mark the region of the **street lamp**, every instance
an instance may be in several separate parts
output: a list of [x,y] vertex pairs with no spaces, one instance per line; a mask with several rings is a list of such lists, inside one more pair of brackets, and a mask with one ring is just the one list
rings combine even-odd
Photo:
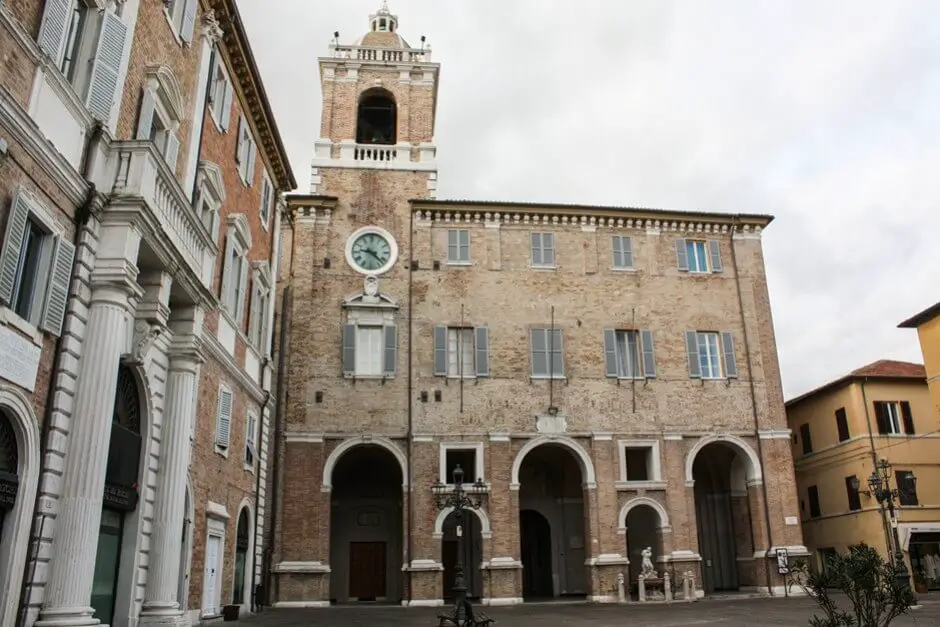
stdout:
[[472,610],[466,597],[467,587],[465,583],[463,557],[463,521],[465,509],[480,509],[487,489],[481,478],[469,486],[464,486],[464,472],[458,463],[453,471],[453,490],[438,480],[432,487],[436,507],[441,510],[453,507],[457,524],[457,557],[455,567],[455,580],[453,590],[455,598],[452,616],[441,615],[441,626],[446,621],[458,627],[466,627],[474,624]]
[[[905,563],[900,543],[894,501],[916,486],[916,478],[912,475],[909,480],[911,485],[903,487],[899,483],[897,488],[890,489],[890,465],[887,460],[881,459],[867,481],[870,491],[864,491],[866,495],[874,497],[882,508],[883,513],[885,506],[891,518],[891,524],[895,549],[894,557],[895,567],[895,580],[900,584],[900,588],[910,590],[910,576]],[[861,484],[856,476],[851,479],[852,488],[858,493]]]

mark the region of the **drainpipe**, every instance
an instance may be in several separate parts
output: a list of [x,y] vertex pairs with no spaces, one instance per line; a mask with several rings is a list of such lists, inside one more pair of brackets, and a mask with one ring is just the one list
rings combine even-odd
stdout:
[[768,592],[773,596],[772,580],[767,560],[774,545],[770,517],[765,459],[762,441],[760,437],[760,427],[756,404],[756,394],[751,355],[744,311],[744,302],[739,269],[734,242],[734,233],[738,231],[739,225],[739,218],[735,215],[732,219],[732,227],[730,239],[732,258],[735,274],[735,278],[744,343],[746,360],[748,365],[748,373],[753,423],[757,442],[757,450],[762,477],[762,484],[764,519],[768,545],[765,555],[765,576]]
[[[256,441],[255,469],[256,473],[254,492],[255,511],[254,514],[254,541],[257,542],[260,526],[258,512],[260,500],[261,466],[261,452],[263,428],[263,419],[264,409],[268,404],[272,396],[270,391],[266,391],[262,405],[261,415],[257,426]],[[250,595],[251,602],[250,605],[251,610],[255,611],[258,604],[257,593],[258,578],[255,557],[258,551],[254,550],[252,560],[251,589],[246,592]],[[270,363],[270,359],[265,357],[262,363],[262,371]]]
[[219,54],[214,46],[210,46],[209,74],[207,80],[206,94],[203,102],[202,121],[199,130],[199,139],[197,147],[196,162],[196,172],[189,199],[191,203],[195,203],[199,183],[198,170],[200,160],[202,153],[203,142],[206,124],[206,115],[208,111],[212,87],[213,79],[212,67],[214,58]]
[[[870,453],[873,467],[876,471],[878,467],[878,461],[875,440],[874,440],[869,409],[869,405],[865,386],[869,379],[867,376],[862,378],[861,385],[861,389],[870,446]],[[891,543],[891,533],[890,528],[885,516],[881,516],[887,554],[892,556],[893,550]],[[881,507],[879,504],[879,509],[881,512]]]
[[408,577],[408,599],[409,605],[413,597],[413,587],[411,581],[411,567],[413,556],[413,523],[414,519],[413,504],[413,390],[413,296],[414,254],[413,243],[414,221],[414,205],[410,206],[409,233],[408,288],[408,351],[407,406],[407,481],[408,485],[406,497],[408,511],[407,522],[408,528],[406,557]]
[[[38,563],[40,547],[47,517],[41,510],[42,491],[37,485],[37,492],[33,508],[33,527],[39,521],[38,535],[34,535],[31,540],[34,550],[23,566],[24,571],[17,612],[17,624],[25,625],[28,600],[28,591],[35,577],[35,573]],[[44,415],[41,427],[41,454],[39,459],[45,460],[50,444],[54,396],[57,389],[56,381],[63,350],[64,339],[67,325],[63,324],[63,329],[55,343],[51,371],[51,380],[47,391]],[[75,229],[72,242],[76,251],[76,258],[73,262],[67,303],[75,297],[75,282],[79,277],[80,265],[77,261],[82,229],[88,224],[92,209],[98,194],[95,185],[89,181],[88,192],[84,203],[75,211]],[[96,119],[83,152],[80,171],[83,178],[87,181],[92,161],[92,155],[104,132],[105,125]],[[39,480],[41,484],[45,465],[42,461],[40,469]],[[67,309],[66,322],[70,315]]]

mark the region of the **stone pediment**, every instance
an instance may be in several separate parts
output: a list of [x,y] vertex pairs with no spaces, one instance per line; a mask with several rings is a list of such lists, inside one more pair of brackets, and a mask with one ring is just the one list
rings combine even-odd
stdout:
[[397,301],[391,297],[380,292],[377,277],[371,276],[365,278],[364,289],[360,292],[355,293],[346,297],[342,303],[342,307],[347,309],[354,308],[377,309],[391,309],[395,310],[399,309],[399,305]]

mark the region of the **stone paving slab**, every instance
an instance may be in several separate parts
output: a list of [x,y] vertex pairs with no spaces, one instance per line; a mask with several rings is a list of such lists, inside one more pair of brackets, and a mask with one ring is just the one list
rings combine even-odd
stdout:
[[[497,620],[498,627],[526,627],[530,626],[565,627],[603,627],[646,626],[669,627],[701,626],[732,627],[776,627],[805,625],[816,610],[816,604],[805,598],[790,599],[704,600],[694,603],[676,603],[669,605],[602,605],[579,603],[554,603],[532,604],[510,607],[482,608],[484,612]],[[438,627],[436,616],[441,608],[366,607],[341,606],[327,609],[293,610],[266,610],[263,614],[241,620],[240,624],[273,627],[335,626],[340,627]],[[940,601],[925,601],[920,608],[892,623],[892,627],[940,626]]]

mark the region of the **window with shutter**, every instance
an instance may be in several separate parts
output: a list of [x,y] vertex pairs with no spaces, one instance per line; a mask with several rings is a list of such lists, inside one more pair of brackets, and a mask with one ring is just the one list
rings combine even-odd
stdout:
[[[73,26],[73,19],[76,6],[76,0],[46,0],[43,16],[37,40],[39,46],[55,63],[61,69],[67,43],[70,37]],[[63,74],[69,75],[63,69]],[[83,6],[79,3],[79,7]]]
[[152,141],[157,151],[167,163],[171,170],[175,171],[180,147],[179,130],[182,119],[182,104],[178,80],[168,66],[152,66],[147,69],[146,87],[141,90],[141,96],[136,135],[136,139]]
[[[86,98],[86,105],[94,117],[100,121],[108,123],[117,95],[120,69],[128,36],[128,29],[119,16],[109,11],[103,12],[97,47],[92,63]],[[174,163],[176,158],[174,153],[173,157]]]
[[456,265],[467,264],[470,262],[470,235],[468,229],[450,229],[448,232],[448,263]]
[[233,408],[233,392],[224,384],[220,386],[217,417],[216,446],[220,449],[227,449],[230,443],[231,427],[231,423]]
[[606,376],[613,378],[643,378],[643,360],[640,333],[634,330],[605,330],[604,336],[605,340],[605,360]]
[[705,273],[709,272],[709,256],[706,241],[702,240],[683,240],[685,245],[685,258],[687,262],[687,271],[691,273]]
[[897,485],[899,504],[902,506],[917,506],[919,502],[914,474],[912,471],[904,470],[895,470],[895,480]]
[[618,270],[633,269],[633,263],[632,240],[630,236],[618,236],[616,235],[612,237],[613,261],[613,268]]
[[542,267],[551,268],[555,267],[555,258],[554,233],[531,233],[531,265],[534,267]]
[[816,485],[808,487],[809,506],[811,519],[821,516],[821,512],[819,498],[818,489]]
[[563,345],[562,333],[561,329],[539,328],[532,328],[530,332],[530,350],[533,378],[564,378]]
[[249,265],[247,254],[251,247],[251,237],[248,228],[247,219],[244,214],[228,214],[228,227],[222,276],[222,284],[220,294],[220,299],[225,309],[232,318],[238,328],[243,328]]
[[247,412],[246,435],[244,457],[244,462],[246,469],[253,471],[256,457],[257,421],[257,416],[251,412]]
[[900,435],[905,433],[901,403],[894,401],[876,401],[873,403],[875,410],[878,429],[880,435]]
[[260,217],[263,228],[267,229],[269,225],[269,220],[271,212],[271,207],[273,203],[273,190],[272,185],[266,172],[263,177],[261,200],[261,204],[259,212]]

